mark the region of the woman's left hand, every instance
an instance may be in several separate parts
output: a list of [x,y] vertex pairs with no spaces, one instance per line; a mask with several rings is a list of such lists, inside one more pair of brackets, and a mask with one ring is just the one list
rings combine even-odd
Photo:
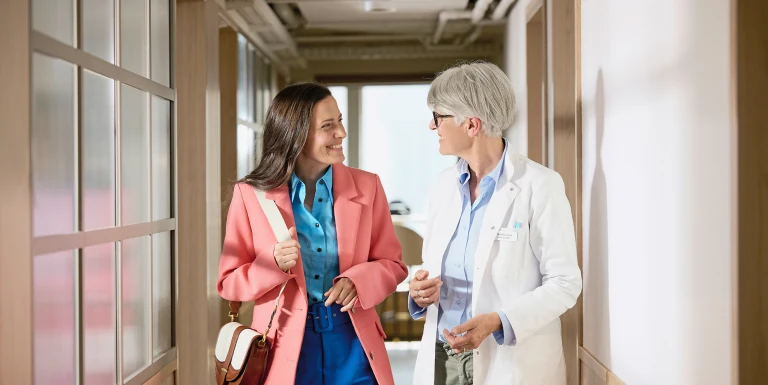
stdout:
[[357,300],[357,292],[354,283],[348,278],[342,277],[335,283],[331,289],[327,291],[324,295],[328,297],[324,305],[329,306],[334,302],[343,306],[341,310],[342,312],[346,312],[353,308],[356,300]]

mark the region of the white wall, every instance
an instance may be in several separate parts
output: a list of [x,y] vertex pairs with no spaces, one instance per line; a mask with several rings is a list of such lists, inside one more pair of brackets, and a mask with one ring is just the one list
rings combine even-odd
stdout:
[[514,122],[511,128],[505,131],[504,135],[509,141],[512,150],[523,155],[527,155],[527,102],[526,97],[527,93],[526,64],[526,43],[525,39],[526,29],[526,8],[531,0],[519,0],[510,14],[506,29],[504,67],[505,71],[510,78],[512,86],[516,96],[516,114]]
[[[728,1],[714,0],[582,0],[582,86],[583,128],[584,346],[628,385],[726,385],[732,383],[732,297],[733,271],[731,267],[732,226],[732,144],[729,96],[730,13]],[[507,63],[519,97],[524,95],[524,27],[519,16],[526,6],[517,5],[508,33]]]

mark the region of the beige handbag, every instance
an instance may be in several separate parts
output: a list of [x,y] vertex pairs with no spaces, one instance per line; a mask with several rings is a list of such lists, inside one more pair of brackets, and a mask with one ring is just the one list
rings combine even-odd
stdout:
[[[237,322],[238,312],[242,302],[230,301],[230,321],[220,329],[214,353],[214,362],[217,385],[242,385],[263,384],[268,370],[269,355],[272,342],[267,336],[278,309],[280,299],[288,281],[282,284],[274,305],[267,328],[261,333]],[[261,206],[279,243],[291,239],[284,221],[274,201],[266,199],[264,192],[254,188],[255,193]]]

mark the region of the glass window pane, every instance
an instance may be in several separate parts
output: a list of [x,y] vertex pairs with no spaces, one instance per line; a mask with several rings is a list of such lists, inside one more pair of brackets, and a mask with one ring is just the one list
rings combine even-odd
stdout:
[[264,86],[263,93],[264,91],[263,105],[263,109],[264,113],[262,123],[266,118],[266,113],[268,109],[272,99],[272,84],[273,78],[272,69],[271,65],[265,63],[264,65],[265,73],[264,82]]
[[149,296],[150,272],[150,236],[136,238],[122,241],[121,263],[122,271],[122,298],[121,302],[122,316],[123,359],[124,378],[127,378],[150,363],[149,348],[150,332],[149,313],[152,303]]
[[121,216],[123,225],[127,225],[149,221],[150,214],[149,206],[150,202],[149,191],[149,144],[148,109],[149,97],[147,93],[122,84],[121,89],[121,170]]
[[75,268],[74,261],[75,251],[57,253],[37,256],[33,260],[33,301],[34,377],[36,385],[47,385],[52,384],[75,385],[75,357],[76,349],[75,326]]
[[153,220],[170,218],[171,214],[171,102],[156,96],[152,96],[152,138],[151,142],[152,152],[152,216]]
[[143,0],[132,0],[130,1],[121,1],[121,36],[121,66],[140,75],[147,76],[148,60],[148,35],[146,7],[146,2]]
[[237,115],[239,119],[249,121],[248,110],[248,99],[247,95],[248,91],[248,61],[247,57],[248,53],[246,40],[242,35],[238,34],[238,79],[237,102],[238,105],[237,110]]
[[32,102],[32,150],[33,212],[34,236],[41,236],[53,234],[70,233],[75,231],[75,193],[76,147],[75,66],[60,60],[37,54],[33,55]]
[[172,281],[171,232],[152,235],[153,246],[153,286],[153,358],[158,356],[171,348],[172,338],[171,285]]
[[83,321],[84,345],[84,385],[92,385],[116,384],[116,345],[117,331],[115,283],[115,243],[110,243],[90,247],[83,249],[82,264]]
[[[430,85],[420,85],[368,86],[362,87],[362,102],[360,138],[360,164],[362,169],[379,174],[389,201],[398,200],[406,204],[411,210],[411,214],[424,214],[426,206],[424,191],[430,190],[441,170],[456,164],[456,157],[440,155],[438,148],[439,144],[436,133],[427,129],[432,112],[425,103]],[[420,167],[412,167],[416,163]],[[409,140],[403,141],[406,136]]]
[[263,99],[264,96],[262,90],[264,80],[263,75],[263,62],[256,52],[252,52],[253,66],[252,64],[253,76],[253,82],[252,84],[253,96],[252,100],[254,104],[253,110],[254,112],[254,122],[261,124],[264,122]]
[[115,226],[115,131],[114,108],[114,81],[94,73],[83,70],[83,85],[82,110],[83,116],[82,155],[82,173],[83,193],[82,211],[83,230],[87,231]]
[[253,161],[254,157],[253,151],[255,146],[254,139],[254,131],[249,127],[242,125],[238,125],[237,130],[237,165],[238,169],[237,172],[238,178],[244,177],[253,170]]
[[[343,123],[345,127],[345,129],[349,130],[348,105],[348,88],[344,86],[336,86],[332,87],[329,87],[329,89],[336,100],[343,119]],[[345,138],[342,143],[343,148],[343,153],[345,157],[344,164],[348,166],[348,138]]]
[[150,32],[151,38],[151,78],[157,82],[170,87],[170,4],[168,0],[152,0],[150,12],[151,22],[151,28]]
[[108,62],[114,63],[115,49],[115,32],[114,1],[110,0],[82,0],[81,13],[82,11],[81,27],[83,50]]
[[31,2],[32,8],[32,16],[33,28],[38,31],[70,45],[74,45],[75,39],[75,2],[72,0],[34,0]]

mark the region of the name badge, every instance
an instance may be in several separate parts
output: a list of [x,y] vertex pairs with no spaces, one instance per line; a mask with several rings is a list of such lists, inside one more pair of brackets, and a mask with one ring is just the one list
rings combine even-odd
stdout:
[[514,242],[518,241],[519,232],[520,228],[501,228],[497,234],[496,240],[501,241]]

